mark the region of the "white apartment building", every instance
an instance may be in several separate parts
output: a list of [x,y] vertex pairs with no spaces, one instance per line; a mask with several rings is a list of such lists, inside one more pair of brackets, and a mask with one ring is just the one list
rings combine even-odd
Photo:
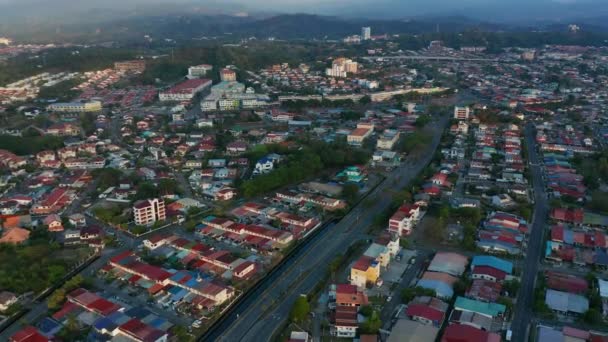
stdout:
[[97,112],[102,110],[102,103],[99,101],[91,101],[87,102],[81,102],[59,103],[52,104],[47,107],[48,112],[49,111],[68,113],[78,113],[93,112]]
[[386,129],[377,141],[377,147],[378,149],[387,150],[392,150],[397,142],[398,142],[400,135],[399,131],[391,129]]
[[356,74],[358,71],[358,63],[350,59],[342,58],[336,58],[332,63],[332,67],[327,69],[326,70],[326,75],[332,77],[347,77],[349,73]]
[[362,27],[361,38],[363,40],[370,40],[371,38],[371,27]]
[[454,119],[463,120],[468,120],[470,116],[470,109],[467,105],[467,107],[463,107],[455,106],[454,109]]
[[188,78],[194,78],[203,77],[207,75],[207,73],[213,70],[213,66],[212,65],[204,64],[200,64],[202,65],[193,66],[189,67],[188,72]]
[[162,221],[166,219],[165,203],[163,199],[153,198],[155,199],[150,199],[136,202],[133,208],[135,224],[137,225],[148,226],[153,224],[158,221]]

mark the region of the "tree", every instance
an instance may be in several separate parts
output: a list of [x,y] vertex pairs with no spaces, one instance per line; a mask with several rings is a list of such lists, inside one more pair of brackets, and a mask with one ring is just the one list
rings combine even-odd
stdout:
[[10,135],[0,135],[0,149],[6,149],[18,155],[29,155],[37,153],[44,150],[56,150],[63,147],[63,138],[51,136],[27,137],[17,137]]
[[501,296],[501,297],[498,298],[496,302],[505,306],[507,310],[508,311],[512,311],[513,305],[513,301],[509,298]]
[[520,285],[519,281],[515,279],[511,280],[509,280],[504,282],[503,286],[503,290],[507,292],[510,297],[513,297],[517,295]]
[[49,298],[47,302],[48,308],[51,310],[56,310],[60,308],[66,297],[66,293],[64,289],[62,288],[58,288],[60,289],[55,290],[51,296]]
[[366,321],[363,322],[360,327],[360,332],[363,334],[377,334],[379,330],[382,326],[382,322],[378,313],[375,309],[373,311]]
[[100,169],[97,169],[92,172],[94,178],[98,183],[98,188],[104,190],[110,187],[117,186],[119,185],[120,180],[122,176],[122,171],[114,168],[104,168]]
[[407,202],[411,202],[413,198],[412,193],[408,190],[402,190],[392,196],[392,201],[394,206],[397,207]]
[[453,286],[455,295],[456,294],[463,295],[466,291],[470,284],[468,279],[459,279]]
[[592,210],[601,212],[608,213],[608,193],[598,190],[597,190],[592,193],[592,199],[590,205],[590,207]]
[[432,137],[429,133],[417,131],[408,135],[399,142],[397,148],[400,152],[409,153],[422,153],[425,147],[432,142]]
[[408,303],[412,301],[416,296],[425,296],[436,297],[436,293],[435,290],[425,288],[418,286],[414,288],[406,288],[402,290],[401,294],[401,298],[403,303]]
[[148,228],[144,226],[136,226],[131,229],[131,233],[136,235],[140,235],[146,233],[148,230]]
[[426,126],[431,120],[431,119],[430,115],[424,114],[422,115],[420,115],[416,120],[414,124],[417,127],[421,128]]
[[195,340],[193,335],[189,334],[187,330],[184,326],[180,325],[175,325],[171,330],[172,334],[177,338],[177,341],[193,342]]
[[346,199],[346,201],[352,204],[356,201],[359,195],[359,190],[360,190],[358,185],[352,183],[348,183],[343,186],[342,192],[342,196]]
[[476,247],[476,226],[475,226],[471,224],[465,224],[463,228],[463,234],[462,247],[467,250],[470,251],[475,251]]
[[296,299],[290,312],[290,320],[297,323],[303,321],[310,312],[310,305],[306,296],[302,295]]
[[361,306],[360,310],[359,311],[362,315],[366,317],[370,317],[373,313],[374,309],[369,305],[364,305],[366,306]]
[[365,96],[364,96],[360,99],[359,100],[359,104],[363,105],[367,105],[371,103],[371,97],[367,95]]
[[603,321],[603,317],[601,313],[601,312],[596,309],[592,308],[591,308],[585,312],[581,318],[583,322],[584,322],[591,325],[598,325],[602,323]]

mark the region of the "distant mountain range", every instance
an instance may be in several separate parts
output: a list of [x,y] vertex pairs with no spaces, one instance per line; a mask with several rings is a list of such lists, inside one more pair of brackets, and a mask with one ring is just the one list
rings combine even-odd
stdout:
[[[271,16],[254,16],[212,15],[196,14],[137,15],[111,20],[96,20],[91,22],[61,23],[54,24],[32,23],[26,27],[17,30],[13,27],[0,27],[0,35],[7,35],[26,40],[33,38],[39,41],[62,41],[69,40],[96,41],[140,39],[145,35],[158,39],[187,39],[231,35],[237,37],[256,37],[261,38],[274,37],[278,39],[338,39],[348,35],[359,34],[362,26],[372,26],[372,35],[405,33],[446,32],[456,32],[468,29],[477,29],[487,31],[506,30],[508,26],[481,22],[461,17],[444,17],[440,18],[392,20],[347,19],[335,17],[304,14],[290,14]],[[103,13],[97,13],[97,17],[103,18]]]
[[[362,26],[372,26],[372,35],[405,33],[416,34],[432,32],[460,32],[466,30],[495,31],[520,31],[538,30],[565,31],[571,22],[561,23],[549,22],[533,26],[522,26],[510,24],[499,24],[475,20],[461,16],[428,17],[413,19],[391,20],[344,18],[306,14],[258,15],[253,16],[243,15],[210,14],[205,10],[186,14],[182,12],[167,12],[162,15],[150,14],[155,11],[145,11],[133,13],[124,13],[116,19],[112,12],[101,11],[90,14],[89,21],[82,18],[68,22],[58,21],[54,23],[31,21],[24,25],[0,23],[0,36],[7,35],[21,40],[46,42],[51,41],[65,41],[88,42],[141,40],[146,34],[156,40],[165,39],[187,40],[204,37],[228,36],[245,38],[254,36],[258,38],[274,37],[278,39],[338,39],[348,35],[359,34]],[[583,22],[572,22],[581,26],[583,30],[608,31],[608,21],[598,17],[587,19]]]

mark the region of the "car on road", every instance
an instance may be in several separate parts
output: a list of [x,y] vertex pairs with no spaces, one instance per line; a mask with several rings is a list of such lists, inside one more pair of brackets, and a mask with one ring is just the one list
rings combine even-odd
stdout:
[[387,302],[390,302],[392,300],[392,296],[388,296],[387,298]]

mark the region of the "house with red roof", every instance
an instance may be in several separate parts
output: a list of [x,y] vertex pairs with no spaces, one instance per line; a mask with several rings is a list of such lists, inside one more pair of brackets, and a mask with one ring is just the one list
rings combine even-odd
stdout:
[[583,278],[578,277],[573,275],[550,271],[545,272],[547,287],[551,289],[562,291],[575,294],[585,294],[589,289],[589,285],[587,281]]
[[11,342],[49,342],[50,340],[40,333],[34,326],[28,326],[18,331],[9,337],[8,341]]
[[496,282],[488,280],[476,279],[472,283],[465,293],[465,297],[477,300],[484,302],[496,302],[501,295],[502,287],[501,283]]
[[166,90],[159,92],[159,101],[186,101],[190,100],[198,93],[202,91],[207,88],[211,87],[212,81],[208,79],[191,79],[179,83],[172,87]]
[[246,152],[247,150],[248,145],[246,142],[242,141],[235,141],[230,143],[229,143],[226,148],[228,154],[233,155],[238,155]]
[[474,327],[469,325],[461,324],[452,324],[446,328],[442,337],[441,342],[501,342],[501,337],[497,334],[492,332],[488,332]]
[[137,318],[133,318],[118,327],[119,334],[123,335],[127,337],[132,340],[139,342],[163,342],[167,341],[168,337],[167,333],[161,330],[155,328],[149,325],[144,323]]
[[501,212],[493,212],[488,215],[486,220],[483,225],[485,229],[495,231],[506,231],[516,233],[526,234],[528,231],[528,226],[526,221],[522,218],[518,216],[509,213]]
[[45,218],[43,222],[47,227],[48,231],[53,232],[60,232],[64,230],[64,229],[61,218],[56,214],[52,214],[45,217]]
[[234,268],[232,272],[234,277],[238,278],[240,280],[246,280],[252,277],[256,273],[257,267],[255,263],[251,261],[245,261],[240,264]]
[[330,328],[330,334],[337,337],[344,338],[354,338],[358,327],[357,312],[357,307],[347,306],[337,306],[335,311],[330,316],[331,327]]
[[565,208],[556,208],[551,211],[550,215],[551,219],[562,222],[573,224],[582,224],[584,217],[584,209],[580,208],[573,209]]
[[234,198],[237,194],[237,193],[236,189],[228,187],[224,187],[226,188],[221,189],[214,194],[214,200],[219,201],[228,201]]
[[430,180],[430,182],[435,185],[442,187],[451,187],[451,182],[448,181],[448,174],[443,172],[437,172]]
[[432,325],[439,328],[443,323],[447,310],[449,306],[448,303],[444,302],[436,298],[427,296],[415,297],[409,304],[405,313],[410,319],[428,325]]
[[356,286],[349,284],[336,284],[336,306],[353,306],[357,307],[369,304],[367,294],[363,291],[359,290]]
[[63,188],[56,188],[46,195],[31,208],[32,214],[36,214],[40,215],[53,213],[58,211],[64,207],[72,201],[73,196],[73,192],[67,189]]
[[476,266],[473,270],[471,276],[472,279],[482,279],[491,281],[495,282],[499,282],[504,281],[505,277],[506,277],[507,273],[501,270],[488,266]]
[[441,189],[439,186],[432,184],[430,185],[428,185],[424,186],[423,192],[428,195],[434,197],[439,196],[441,193]]

